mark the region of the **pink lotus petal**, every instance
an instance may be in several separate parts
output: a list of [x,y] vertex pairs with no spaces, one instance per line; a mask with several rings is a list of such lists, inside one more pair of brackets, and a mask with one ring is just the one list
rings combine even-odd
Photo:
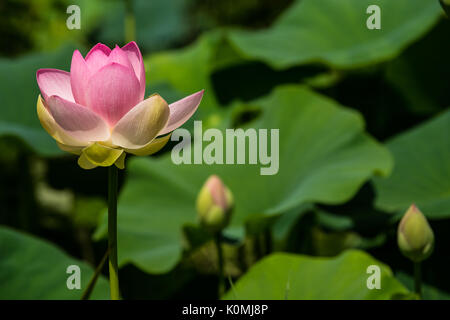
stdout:
[[51,96],[46,101],[47,106],[56,123],[66,132],[75,139],[88,142],[95,141],[104,141],[109,139],[110,135],[109,126],[97,115],[89,109],[73,102],[68,101],[58,96]]
[[136,75],[140,83],[140,87],[141,91],[140,92],[142,99],[144,98],[146,81],[145,76],[145,68],[142,57],[141,53],[136,43],[133,41],[122,47],[122,51],[128,55],[128,58],[132,65]]
[[49,97],[53,95],[57,95],[69,101],[75,102],[72,92],[70,81],[70,75],[68,72],[56,69],[39,69],[36,74],[37,82],[41,92],[45,100]]
[[58,125],[51,114],[48,109],[47,104],[43,99],[41,95],[39,95],[37,103],[37,112],[39,120],[42,126],[47,132],[51,136],[59,143],[65,144],[65,145],[81,147],[82,148],[87,145],[87,143],[76,139]]
[[111,49],[107,46],[101,43],[97,43],[87,54],[85,59],[88,60],[92,54],[98,51],[103,53],[105,56],[109,56],[110,52],[111,54]]
[[87,99],[87,106],[98,114],[112,126],[119,120],[134,106],[141,101],[140,96],[140,85],[138,80],[132,70],[117,63],[111,63],[101,69],[92,75],[87,85],[86,95]]
[[70,73],[70,82],[72,90],[73,95],[76,103],[86,106],[86,85],[89,79],[90,75],[89,69],[86,63],[81,54],[78,50],[75,50],[73,54],[72,59]]
[[121,119],[117,123],[112,132],[111,138],[113,143],[124,148],[134,149],[138,149],[143,147],[153,140],[166,125],[169,118],[169,107],[167,103],[158,93],[139,103],[139,104],[134,107]]
[[121,49],[121,48],[116,45],[116,46],[111,52],[109,56],[109,63],[114,62],[122,65],[133,70],[134,70],[132,65],[128,57],[128,54]]
[[109,56],[111,52],[110,48],[109,48],[103,44],[99,43],[97,45],[92,48],[86,56],[85,60],[88,67],[91,73],[92,74],[96,72],[103,67],[109,63]]
[[213,199],[214,203],[219,206],[226,211],[227,207],[227,200],[226,196],[225,187],[221,179],[216,175],[211,175],[213,176],[210,176],[205,184],[209,190]]
[[170,111],[170,115],[169,120],[166,126],[159,134],[162,135],[172,131],[182,125],[194,114],[198,107],[201,101],[204,91],[202,90],[198,92],[184,98],[173,103],[169,105]]

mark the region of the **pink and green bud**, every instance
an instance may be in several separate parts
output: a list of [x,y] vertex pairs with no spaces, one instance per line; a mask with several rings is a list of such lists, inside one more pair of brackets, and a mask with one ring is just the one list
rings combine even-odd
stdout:
[[434,234],[426,218],[418,208],[413,203],[407,211],[400,222],[397,235],[398,245],[401,251],[406,257],[415,262],[419,262],[428,258],[432,252],[434,247]]
[[220,178],[216,175],[211,175],[203,186],[198,195],[196,205],[198,215],[201,225],[205,227],[209,232],[216,233],[224,229],[229,223],[234,203],[233,197],[231,191],[225,186]]

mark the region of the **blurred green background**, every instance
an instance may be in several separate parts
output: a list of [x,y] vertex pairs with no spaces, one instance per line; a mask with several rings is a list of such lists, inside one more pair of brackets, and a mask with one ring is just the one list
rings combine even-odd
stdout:
[[[125,16],[135,17],[136,39],[146,62],[147,95],[158,91],[169,103],[204,88],[205,96],[193,119],[202,119],[204,127],[229,128],[280,128],[280,169],[276,176],[259,176],[259,165],[173,165],[170,158],[171,143],[153,157],[127,157],[126,170],[120,172],[118,235],[121,292],[124,299],[188,299],[218,298],[217,255],[211,236],[199,227],[194,206],[197,193],[209,174],[218,174],[236,197],[236,205],[231,224],[223,234],[228,299],[387,299],[407,296],[412,288],[412,265],[397,249],[396,228],[401,215],[414,201],[430,221],[436,237],[435,253],[423,264],[424,299],[450,299],[450,278],[447,274],[450,237],[450,86],[450,24],[437,0],[129,0],[39,0],[2,0],[0,7],[0,151],[0,299],[78,299],[82,291],[66,289],[66,267],[71,264],[81,265],[83,289],[106,250],[105,221],[107,170],[103,168],[87,171],[77,167],[76,158],[62,152],[40,126],[36,113],[37,85],[34,72],[41,67],[69,70],[72,53],[76,47],[84,54],[99,41],[110,46],[125,44]],[[382,290],[367,290],[367,268],[374,263],[382,268]],[[373,3],[381,7],[381,30],[368,30],[366,8]],[[68,30],[66,8],[73,3],[81,8],[81,30]],[[108,298],[107,271],[105,267],[92,298]],[[192,130],[192,119],[184,127]]]

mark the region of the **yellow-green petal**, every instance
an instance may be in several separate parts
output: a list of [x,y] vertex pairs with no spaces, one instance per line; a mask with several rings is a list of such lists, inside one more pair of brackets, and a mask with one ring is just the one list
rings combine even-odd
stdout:
[[113,165],[118,159],[122,155],[123,151],[122,149],[117,149],[108,147],[99,143],[95,142],[82,150],[82,156],[84,155],[88,161],[95,165],[105,167]]
[[118,146],[129,149],[138,149],[144,147],[155,138],[160,131],[165,127],[169,118],[170,111],[167,102],[157,94],[155,94],[140,103],[134,107],[116,123],[111,135],[112,143]]
[[97,167],[98,166],[89,161],[84,153],[82,153],[78,159],[78,165],[82,168],[87,170],[92,169]]
[[156,138],[146,145],[144,147],[136,149],[125,149],[126,152],[139,156],[147,156],[155,153],[159,151],[166,145],[170,138],[171,134],[162,137]]
[[124,151],[116,161],[115,163],[116,167],[118,167],[120,169],[124,169],[125,167],[125,162],[126,154]]
[[83,148],[84,147],[72,146],[66,145],[61,143],[57,141],[57,144],[59,148],[63,151],[71,153],[77,155],[81,155]]

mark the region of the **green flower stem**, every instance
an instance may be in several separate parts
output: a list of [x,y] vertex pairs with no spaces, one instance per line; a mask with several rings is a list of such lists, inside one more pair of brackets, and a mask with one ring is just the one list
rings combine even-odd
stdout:
[[125,42],[128,43],[128,42],[136,40],[136,24],[133,7],[133,1],[131,0],[125,0],[125,22],[124,26],[125,36]]
[[110,288],[111,300],[120,300],[119,289],[118,267],[117,240],[117,200],[118,178],[118,169],[114,164],[108,168],[108,239],[109,261],[109,272]]
[[414,275],[415,293],[418,295],[419,299],[422,299],[422,288],[421,269],[421,263],[419,262],[414,262]]
[[214,240],[217,251],[218,259],[218,266],[219,286],[219,291],[218,289],[219,298],[224,294],[225,290],[225,286],[224,267],[224,262],[223,251],[221,243],[221,232],[215,233]]
[[97,282],[97,280],[106,261],[109,255],[109,250],[107,250],[104,255],[101,261],[97,267],[92,277],[89,282],[87,287],[83,293],[81,299],[82,300],[89,300],[91,294]]

